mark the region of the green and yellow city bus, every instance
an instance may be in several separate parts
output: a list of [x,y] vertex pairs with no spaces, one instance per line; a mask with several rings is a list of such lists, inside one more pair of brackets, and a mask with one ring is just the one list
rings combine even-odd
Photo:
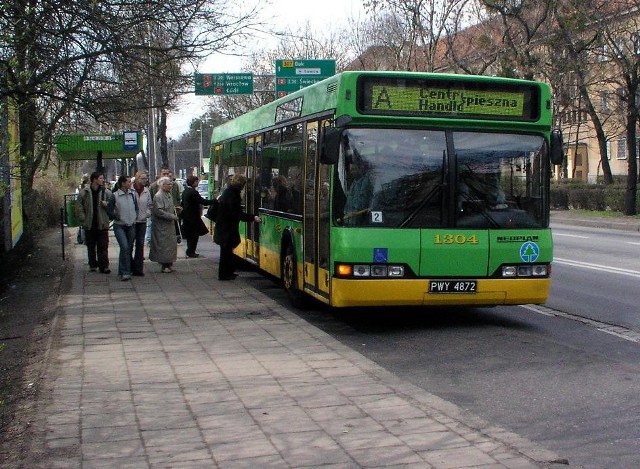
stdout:
[[548,298],[552,257],[552,238],[549,226],[549,190],[551,165],[562,161],[562,137],[553,130],[550,88],[545,83],[492,77],[403,72],[346,71],[293,93],[217,127],[213,130],[211,170],[217,188],[222,188],[230,174],[244,173],[249,181],[242,196],[247,211],[260,214],[263,223],[241,224],[242,242],[233,253],[281,279],[293,303],[298,306],[309,296],[335,307],[395,305],[488,305],[542,303]]

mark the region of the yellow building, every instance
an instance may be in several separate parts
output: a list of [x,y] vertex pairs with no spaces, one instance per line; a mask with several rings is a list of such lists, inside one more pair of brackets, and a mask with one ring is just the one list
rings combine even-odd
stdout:
[[[518,10],[521,17],[506,23],[497,14],[485,21],[439,39],[437,45],[420,47],[404,44],[369,47],[348,69],[433,71],[438,72],[510,76],[518,78],[532,78],[549,82],[554,92],[554,105],[557,126],[562,129],[566,148],[566,164],[555,168],[554,175],[555,179],[574,179],[594,183],[602,177],[603,171],[596,128],[589,112],[596,115],[602,124],[608,156],[607,161],[613,176],[626,177],[628,170],[628,152],[625,128],[624,83],[621,79],[620,67],[627,63],[640,63],[640,17],[637,11],[638,4],[630,0],[597,0],[590,2],[590,12],[568,7],[562,10],[558,2],[541,1],[530,3],[529,7]],[[579,74],[571,70],[568,46],[558,25],[569,17],[575,22],[570,32],[575,42],[584,46],[578,55],[580,66]],[[580,96],[578,84],[581,78],[588,92],[589,103]],[[579,7],[586,9],[586,4]]]

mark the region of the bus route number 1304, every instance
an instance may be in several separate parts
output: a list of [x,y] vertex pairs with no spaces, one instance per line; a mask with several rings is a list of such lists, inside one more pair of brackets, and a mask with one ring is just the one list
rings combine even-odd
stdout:
[[434,244],[478,244],[479,242],[477,235],[473,234],[466,236],[462,234],[451,234],[447,233],[445,234],[435,234],[434,239]]

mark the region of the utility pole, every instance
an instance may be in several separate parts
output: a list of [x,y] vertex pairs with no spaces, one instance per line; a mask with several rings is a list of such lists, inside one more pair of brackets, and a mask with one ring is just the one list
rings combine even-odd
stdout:
[[200,179],[201,177],[203,172],[202,167],[203,169],[203,124],[201,119],[200,121],[200,127],[199,132],[200,132],[199,153],[199,158],[198,175]]

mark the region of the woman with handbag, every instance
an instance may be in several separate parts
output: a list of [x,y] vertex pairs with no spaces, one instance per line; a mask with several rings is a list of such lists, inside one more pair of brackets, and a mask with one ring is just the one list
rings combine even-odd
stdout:
[[186,181],[188,185],[182,194],[182,237],[186,239],[187,244],[186,255],[189,258],[196,258],[200,257],[196,250],[200,236],[207,234],[209,232],[205,224],[202,220],[202,206],[207,206],[212,204],[213,200],[206,199],[201,196],[196,189],[200,180],[195,176],[188,176]]

